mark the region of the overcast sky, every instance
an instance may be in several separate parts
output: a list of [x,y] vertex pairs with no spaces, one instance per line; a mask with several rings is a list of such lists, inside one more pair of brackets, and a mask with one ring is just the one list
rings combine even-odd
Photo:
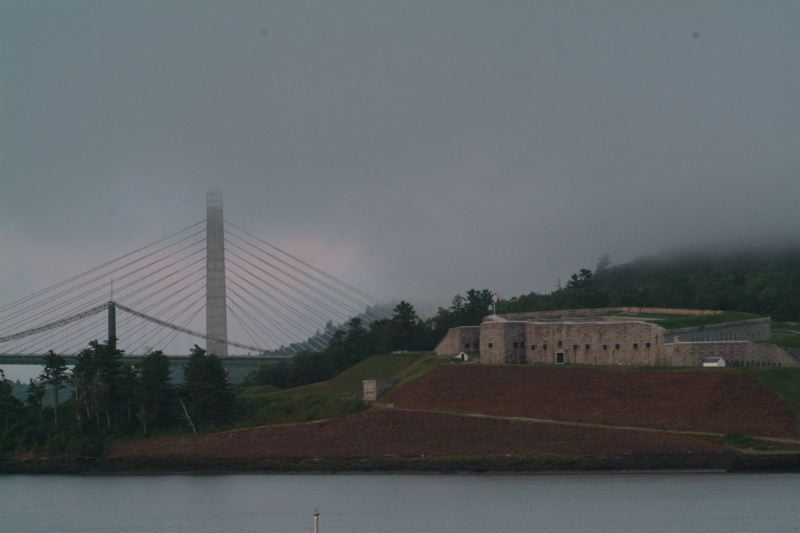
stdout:
[[615,263],[677,246],[792,238],[800,224],[800,2],[556,1],[283,2],[261,1],[0,1],[0,302],[10,301],[205,218],[205,193],[214,184],[224,191],[226,218],[303,256],[382,299],[406,298],[428,311],[470,288],[492,288],[505,296],[553,289],[556,281],[610,253]]

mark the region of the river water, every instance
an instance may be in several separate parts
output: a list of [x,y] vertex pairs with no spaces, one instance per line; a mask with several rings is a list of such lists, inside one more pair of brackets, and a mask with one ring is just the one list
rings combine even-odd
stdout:
[[792,474],[667,474],[434,475],[234,475],[212,476],[0,476],[0,531],[5,532],[211,532],[252,532],[299,533],[312,532],[312,511],[320,509],[320,533],[477,532],[507,533],[512,532],[704,532],[800,532],[800,475]]

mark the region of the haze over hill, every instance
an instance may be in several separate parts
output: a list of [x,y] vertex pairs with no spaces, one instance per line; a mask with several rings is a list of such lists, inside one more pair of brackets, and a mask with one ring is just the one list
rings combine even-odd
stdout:
[[608,2],[575,6],[560,2],[506,3],[462,2],[354,3],[101,2],[37,3],[9,0],[0,9],[0,112],[5,126],[0,131],[0,246],[0,302],[9,302],[203,218],[205,189],[216,183],[226,194],[226,217],[382,298],[405,297],[427,312],[469,287],[488,287],[506,296],[553,289],[557,281],[607,253],[616,262],[678,246],[739,245],[791,239],[800,225],[800,129],[799,4],[787,1],[758,4]]

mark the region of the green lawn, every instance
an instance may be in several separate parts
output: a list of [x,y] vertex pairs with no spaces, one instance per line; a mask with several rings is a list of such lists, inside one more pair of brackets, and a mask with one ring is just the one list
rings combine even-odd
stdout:
[[800,432],[800,368],[758,368],[750,370],[756,373],[761,381],[774,389],[794,413],[798,424],[798,432]]
[[435,356],[428,353],[405,353],[401,354],[386,354],[372,356],[338,375],[329,381],[312,384],[284,391],[285,394],[306,394],[310,393],[334,396],[343,396],[360,397],[362,390],[362,381],[368,379],[396,379],[401,380],[409,373],[413,372],[429,360],[435,360]]
[[396,379],[401,382],[407,381],[411,376],[417,377],[446,361],[429,353],[411,353],[374,355],[368,358],[327,381],[307,385],[291,389],[281,390],[271,386],[243,386],[238,388],[238,395],[242,398],[257,398],[269,395],[315,395],[360,398],[362,389],[362,381],[366,379]]
[[771,323],[771,327],[773,330],[796,331],[800,332],[800,322],[790,322],[774,321]]
[[796,348],[800,348],[800,335],[791,335],[789,336],[783,337],[769,340],[769,343],[777,345],[783,347]]
[[362,389],[362,379],[397,379],[400,384],[420,376],[441,364],[446,363],[448,359],[438,358],[429,353],[379,354],[372,356],[328,381],[308,385],[291,389],[281,390],[269,385],[253,386],[239,386],[237,390],[241,411],[237,426],[244,427],[259,425],[302,422],[346,416],[367,409],[368,405],[360,400]]
[[712,315],[696,316],[671,315],[667,314],[622,314],[618,315],[637,318],[654,323],[668,330],[687,327],[695,327],[760,318],[760,316],[752,313],[731,311],[724,311],[721,313]]

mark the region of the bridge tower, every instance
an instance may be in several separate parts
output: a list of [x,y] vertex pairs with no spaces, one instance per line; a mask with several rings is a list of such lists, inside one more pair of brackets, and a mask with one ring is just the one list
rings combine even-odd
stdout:
[[[206,334],[211,337],[227,341],[227,315],[225,277],[224,231],[223,214],[223,200],[221,191],[213,190],[207,193],[207,239],[206,298]],[[223,343],[207,340],[207,352],[222,357],[228,356],[228,345]]]
[[116,305],[112,298],[107,304],[108,324],[108,345],[112,354],[116,352],[117,339],[116,328]]

